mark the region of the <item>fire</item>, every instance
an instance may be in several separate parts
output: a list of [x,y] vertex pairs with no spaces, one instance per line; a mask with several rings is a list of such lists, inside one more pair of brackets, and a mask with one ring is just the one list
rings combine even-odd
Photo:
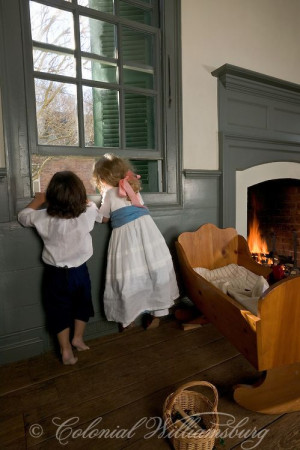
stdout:
[[262,239],[260,231],[259,224],[256,214],[254,213],[252,224],[250,224],[250,229],[248,238],[248,242],[249,248],[251,253],[255,253],[260,254],[260,253],[267,254],[268,250],[266,242],[264,239]]
[[257,255],[257,262],[271,264],[273,261],[265,256],[269,253],[266,241],[262,238],[261,234],[258,220],[256,215],[254,212],[253,220],[250,225],[250,229],[247,241],[248,241],[248,245],[251,253]]

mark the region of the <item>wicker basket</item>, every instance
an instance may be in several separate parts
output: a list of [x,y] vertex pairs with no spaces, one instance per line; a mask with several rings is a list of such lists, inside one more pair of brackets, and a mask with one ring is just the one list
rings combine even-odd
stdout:
[[[209,450],[213,449],[216,437],[219,430],[219,423],[217,411],[218,395],[217,389],[211,383],[203,381],[194,381],[183,385],[166,398],[163,409],[163,416],[168,433],[168,436],[176,450]],[[185,426],[179,421],[174,421],[173,419],[178,407],[182,410],[189,410],[190,414],[198,416],[204,425],[204,429],[194,424],[194,422],[189,422],[190,426]],[[196,386],[205,386],[212,389],[214,396],[213,402],[205,396],[198,392],[186,389]]]

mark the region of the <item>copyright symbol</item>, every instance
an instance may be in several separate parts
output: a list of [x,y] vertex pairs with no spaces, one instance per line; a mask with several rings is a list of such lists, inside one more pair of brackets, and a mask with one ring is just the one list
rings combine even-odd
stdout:
[[37,424],[32,424],[29,429],[29,433],[33,438],[37,438],[41,437],[43,433],[43,429],[41,425]]

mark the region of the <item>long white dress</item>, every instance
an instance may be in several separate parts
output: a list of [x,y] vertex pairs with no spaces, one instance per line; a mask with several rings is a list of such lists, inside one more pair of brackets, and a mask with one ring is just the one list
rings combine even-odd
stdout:
[[[150,215],[145,215],[119,227],[113,229],[109,244],[104,299],[104,307],[107,320],[119,322],[126,327],[143,312],[157,312],[165,310],[173,305],[175,299],[179,297],[179,293],[171,255],[163,237]],[[118,188],[111,188],[106,193],[100,212],[104,217],[110,217],[112,212],[127,206],[131,206],[131,202],[118,196]],[[138,194],[141,201],[142,197]]]

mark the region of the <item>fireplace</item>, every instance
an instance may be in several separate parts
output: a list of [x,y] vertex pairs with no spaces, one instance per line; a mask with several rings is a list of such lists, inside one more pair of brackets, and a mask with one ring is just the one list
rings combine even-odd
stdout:
[[[300,205],[300,164],[292,162],[275,162],[259,165],[240,171],[236,170],[236,228],[239,234],[243,235],[248,241],[250,249],[253,253],[264,253],[261,263],[267,264],[284,264],[286,273],[291,273],[296,267],[300,266],[300,216],[297,210]],[[249,240],[250,224],[254,223],[253,218],[257,220],[257,233],[265,243],[266,247],[260,250],[253,248]]]
[[283,264],[287,271],[295,271],[300,263],[300,179],[284,178],[265,181],[248,187],[247,218],[247,230],[248,242],[250,250],[260,262],[272,264]]
[[[220,217],[219,221],[221,228],[232,227],[237,228],[238,233],[247,238],[247,206],[248,188],[267,181],[279,179],[289,179],[300,180],[300,85],[242,68],[226,64],[211,73],[218,78],[218,102],[220,171],[222,175],[220,179]],[[297,251],[298,264],[300,258]],[[276,244],[279,245],[279,236]]]
[[[257,186],[257,190],[259,191],[259,187],[266,186],[266,189],[273,184],[279,187],[282,182],[285,190],[288,182],[283,180],[289,180],[296,185],[300,179],[300,164],[292,162],[274,162],[257,165],[244,170],[235,170],[235,184],[236,210],[235,212],[236,222],[235,226],[239,234],[247,238],[249,233],[248,224],[248,214],[249,192]],[[274,193],[271,192],[272,196],[271,200],[273,203]],[[266,207],[267,200],[266,200],[262,206]],[[269,247],[272,246],[269,239]]]

